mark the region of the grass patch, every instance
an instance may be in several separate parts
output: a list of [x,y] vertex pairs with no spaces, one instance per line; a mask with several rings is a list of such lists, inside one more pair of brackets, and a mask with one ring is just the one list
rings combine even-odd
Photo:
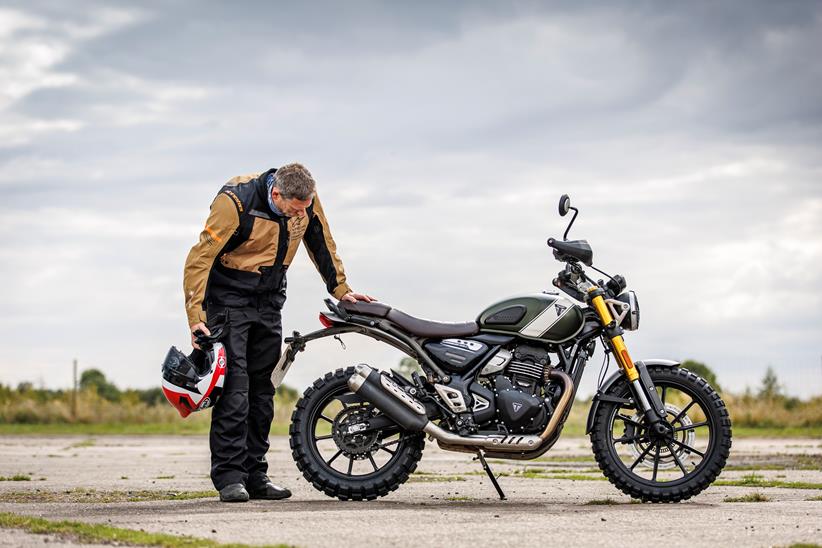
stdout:
[[544,471],[540,469],[534,468],[521,468],[514,471],[512,475],[515,477],[519,477],[531,479],[542,479],[552,477]]
[[[590,456],[550,456],[548,457],[539,457],[534,461],[547,462],[561,463],[576,462],[583,462],[588,463],[595,464],[595,460]],[[505,460],[500,462],[506,462]]]
[[554,479],[569,480],[592,481],[603,481],[607,479],[600,475],[595,476],[591,475],[576,473],[553,473],[553,472],[541,469],[529,468],[522,468],[524,469],[515,470],[512,475],[514,477],[519,477],[531,479]]
[[808,438],[817,439],[822,438],[822,426],[806,426],[794,427],[790,426],[782,427],[755,427],[733,426],[733,438]]
[[797,481],[767,480],[762,476],[755,474],[748,474],[737,480],[719,480],[714,482],[714,485],[723,486],[737,486],[760,487],[777,487],[795,489],[822,489],[822,483]]
[[424,472],[422,473],[418,472],[411,475],[408,480],[410,482],[443,482],[462,481],[466,481],[464,477],[459,475],[446,475]]
[[[487,477],[487,473],[484,471],[471,471],[463,473],[466,475]],[[513,475],[509,472],[503,471],[499,472],[494,471],[494,475],[498,478],[503,477],[508,477]]]
[[549,479],[557,479],[577,481],[608,481],[604,476],[595,476],[579,474],[559,474],[557,475],[544,476]]
[[[80,435],[91,436],[114,435],[205,435],[209,433],[210,422],[181,420],[175,422],[161,423],[128,424],[120,423],[74,424],[57,423],[45,424],[22,424],[18,423],[0,424],[0,435]],[[289,423],[272,423],[270,435],[288,435]]]
[[739,481],[741,485],[758,485],[765,480],[764,476],[753,473],[742,476],[742,477]]
[[12,476],[0,476],[0,481],[31,481],[31,477],[29,475],[21,474],[16,474]]
[[163,476],[158,476],[154,479],[161,480],[166,480],[173,479],[176,477],[173,475],[167,475]]
[[813,497],[811,497],[804,500],[809,501],[822,501],[822,495]]
[[[155,546],[167,548],[196,548],[200,547],[241,548],[250,546],[245,544],[224,544],[212,540],[187,536],[177,536],[161,533],[152,533],[98,524],[90,524],[73,521],[55,521],[7,513],[0,513],[0,527],[19,529],[36,534],[50,534],[84,543],[115,543],[119,545],[144,546]],[[281,548],[288,545],[280,544],[275,546]]]
[[70,445],[67,449],[76,448],[80,448],[91,447],[96,445],[96,440],[93,438],[90,438],[83,440]]
[[60,491],[34,491],[4,492],[0,493],[0,502],[9,503],[102,503],[135,502],[173,500],[185,500],[217,497],[215,491],[182,491],[178,492],[147,490],[119,491],[99,491],[92,489],[79,489]]
[[763,464],[759,465],[753,464],[746,464],[742,465],[726,465],[722,471],[785,471],[791,469],[797,469],[786,465],[770,464]]
[[723,501],[728,503],[745,502],[768,502],[772,500],[768,497],[758,492],[738,497],[726,497]]
[[595,499],[587,501],[582,505],[592,505],[596,506],[603,505],[616,505],[620,504],[619,502],[610,498],[606,498],[604,499]]
[[45,424],[22,424],[18,423],[6,424],[0,424],[0,434],[5,435],[138,435],[190,435],[207,434],[209,430],[209,424],[201,421],[191,422],[181,420],[173,423],[155,423],[133,424],[116,423],[76,424],[55,423]]
[[451,496],[449,497],[445,497],[445,500],[455,502],[466,502],[475,500],[471,497],[467,496]]

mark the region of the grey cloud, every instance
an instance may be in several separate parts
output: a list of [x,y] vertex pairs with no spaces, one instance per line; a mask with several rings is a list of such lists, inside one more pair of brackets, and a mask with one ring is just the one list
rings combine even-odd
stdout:
[[[634,354],[700,358],[715,365],[734,388],[744,386],[753,370],[773,362],[795,393],[810,394],[821,386],[792,374],[819,366],[809,342],[822,324],[817,288],[822,265],[820,161],[820,6],[813,3],[650,3],[351,3],[303,4],[146,3],[127,21],[102,32],[99,4],[10,3],[45,22],[45,27],[25,29],[16,38],[50,37],[66,46],[67,54],[47,70],[76,78],[70,85],[36,87],[0,111],[0,121],[76,121],[73,131],[43,130],[0,147],[0,181],[5,207],[0,228],[16,237],[0,242],[0,253],[15,260],[0,271],[4,336],[16,343],[0,368],[3,382],[58,376],[76,352],[85,364],[101,365],[117,382],[144,386],[156,383],[154,366],[169,343],[184,340],[180,269],[218,187],[228,177],[299,159],[312,169],[353,284],[413,313],[445,320],[471,319],[487,304],[506,295],[546,288],[557,269],[545,245],[546,236],[561,234],[565,223],[554,214],[557,195],[567,191],[584,211],[573,233],[593,243],[598,265],[625,274],[643,301],[644,328],[629,340]],[[291,271],[286,330],[314,327],[324,288],[303,253]],[[363,343],[346,341],[360,353],[308,352],[289,382],[303,386],[338,360],[362,360],[385,366],[399,357]],[[51,332],[45,344],[36,326],[43,325]],[[768,345],[749,345],[753,332]]]

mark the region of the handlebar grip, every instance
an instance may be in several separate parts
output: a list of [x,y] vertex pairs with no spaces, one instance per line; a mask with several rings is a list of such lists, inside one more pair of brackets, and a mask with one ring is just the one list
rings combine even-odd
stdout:
[[554,244],[556,240],[553,238],[549,238],[547,241],[547,245],[550,247],[554,247]]

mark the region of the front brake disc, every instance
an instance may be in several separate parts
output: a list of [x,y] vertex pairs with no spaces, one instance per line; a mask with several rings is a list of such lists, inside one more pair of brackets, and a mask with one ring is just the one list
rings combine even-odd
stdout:
[[[666,445],[662,445],[659,449],[659,460],[658,469],[669,469],[677,467],[676,461],[672,453]],[[687,446],[694,447],[694,442],[696,438],[695,430],[681,430],[675,433],[677,441]],[[636,441],[628,447],[635,460],[645,452],[650,442],[644,442]],[[650,469],[654,467],[654,457],[657,451],[651,450],[639,464]],[[671,419],[679,415],[682,409],[672,404],[666,403],[666,410],[668,415]],[[691,426],[693,422],[687,414],[680,417],[678,424],[673,426],[676,428]],[[680,446],[672,443],[675,448],[676,457],[682,462],[689,453]],[[638,422],[644,422],[644,417],[634,413],[632,419]]]

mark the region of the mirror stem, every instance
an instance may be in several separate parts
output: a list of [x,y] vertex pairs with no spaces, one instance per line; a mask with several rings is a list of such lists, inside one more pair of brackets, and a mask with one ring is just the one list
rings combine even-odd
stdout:
[[574,211],[574,214],[567,227],[563,236],[563,240],[567,240],[567,236],[578,214],[578,209],[572,206],[568,208]]

